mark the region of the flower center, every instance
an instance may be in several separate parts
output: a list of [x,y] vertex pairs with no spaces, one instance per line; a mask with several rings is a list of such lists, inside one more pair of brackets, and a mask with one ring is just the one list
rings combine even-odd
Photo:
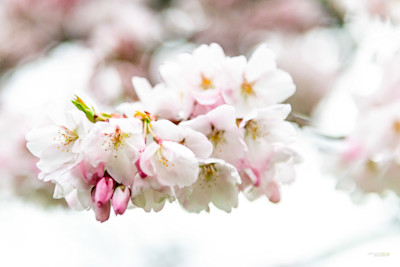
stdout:
[[368,159],[366,163],[365,163],[368,170],[369,171],[373,172],[377,172],[379,170],[379,166],[377,162],[370,159]]
[[202,165],[200,167],[199,179],[200,187],[203,189],[212,187],[212,185],[216,186],[217,179],[219,176],[219,170],[215,167],[215,163],[210,163],[212,164]]
[[255,93],[253,89],[253,84],[248,82],[245,79],[241,86],[241,93],[244,97],[245,98],[246,98],[251,95],[255,96]]
[[156,152],[155,155],[158,161],[166,167],[172,166],[173,167],[175,166],[174,163],[170,163],[169,161],[164,155],[162,151],[162,150],[161,146]]
[[393,128],[396,134],[400,135],[400,122],[399,120],[395,120],[394,125],[393,123]]
[[212,131],[208,138],[210,141],[214,146],[215,147],[219,144],[223,142],[225,142],[224,134],[225,132],[224,130],[220,130],[216,129],[212,124]]
[[203,90],[213,89],[214,88],[214,84],[213,86],[211,79],[206,78],[202,73],[201,78],[202,79],[200,87],[204,89]]
[[[113,133],[107,133],[103,134],[108,137],[109,137],[109,140],[104,142],[103,145],[106,146],[105,150],[112,148],[117,151],[125,145],[125,141],[128,136],[129,138],[129,134],[127,133],[122,132],[119,126],[118,125]],[[107,146],[106,144],[107,142]]]
[[255,140],[266,135],[265,131],[262,128],[257,122],[253,120],[249,120],[245,125],[244,127],[245,129],[245,137],[251,136],[250,137],[254,140]]
[[53,138],[55,139],[53,140],[57,141],[57,138],[61,145],[57,146],[58,149],[62,149],[62,152],[67,151],[65,152],[69,152],[70,151],[69,147],[79,138],[76,132],[76,129],[72,131],[65,127],[66,126],[61,126],[61,128],[62,129],[58,130],[58,136]]

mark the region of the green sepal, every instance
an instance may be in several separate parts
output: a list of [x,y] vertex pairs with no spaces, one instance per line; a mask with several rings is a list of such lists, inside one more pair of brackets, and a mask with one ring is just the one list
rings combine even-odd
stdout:
[[72,103],[80,110],[85,113],[86,117],[93,123],[95,123],[96,122],[95,117],[95,112],[93,107],[91,108],[88,107],[83,101],[83,100],[76,95],[75,94],[75,99],[72,100]]

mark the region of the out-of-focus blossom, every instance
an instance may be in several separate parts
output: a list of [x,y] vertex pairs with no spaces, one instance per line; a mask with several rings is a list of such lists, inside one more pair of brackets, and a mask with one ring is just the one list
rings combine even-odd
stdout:
[[25,135],[32,126],[31,122],[19,114],[3,109],[1,109],[0,116],[0,126],[2,130],[0,136],[0,171],[2,174],[0,181],[0,185],[2,192],[10,192],[33,202],[38,202],[42,204],[51,204],[62,203],[51,199],[54,189],[53,184],[46,184],[36,178],[40,171],[35,165],[38,159],[32,155],[26,147]]
[[275,30],[299,31],[305,31],[317,26],[327,25],[329,22],[329,16],[323,8],[322,4],[317,1],[307,0],[288,0],[284,1],[276,0],[270,1],[262,1],[257,5],[256,5],[254,10],[255,12],[248,23],[255,28],[263,28]]
[[397,24],[400,22],[400,10],[399,12],[400,3],[395,0],[388,0],[384,1],[378,0],[363,0],[357,1],[335,0],[330,0],[331,6],[340,12],[345,13],[349,16],[367,16],[371,18],[379,18],[384,21],[389,19],[390,20]]
[[[0,71],[5,71],[21,62],[31,59],[38,54],[44,53],[63,41],[78,42],[85,45],[93,50],[96,60],[92,75],[90,87],[97,95],[98,101],[108,104],[125,99],[136,99],[131,82],[132,75],[148,76],[148,67],[150,55],[161,40],[160,22],[155,14],[139,1],[124,0],[111,2],[102,0],[91,1],[81,0],[52,0],[48,1],[40,0],[22,0],[12,1],[6,0],[0,7],[0,20],[2,27],[0,34]],[[146,25],[145,30],[142,25]]]
[[68,33],[76,38],[86,40],[88,45],[93,49],[97,59],[97,63],[95,67],[91,83],[91,88],[96,94],[103,95],[103,99],[100,99],[105,103],[112,103],[124,97],[130,99],[136,99],[131,82],[131,77],[136,75],[147,76],[148,63],[151,51],[155,48],[161,38],[161,30],[157,15],[152,12],[138,1],[117,1],[112,2],[100,0],[101,1],[85,1],[75,12],[71,13],[68,22],[65,26]]
[[0,71],[5,70],[16,65],[20,61],[40,53],[49,46],[63,38],[62,28],[67,16],[73,9],[77,7],[82,0],[51,0],[47,1],[39,0],[7,0],[1,2],[0,9],[0,23],[2,26],[0,33]]
[[[205,15],[211,23],[203,30],[194,34],[196,42],[217,42],[223,45],[223,46],[229,54],[233,54],[242,53],[257,44],[260,40],[257,36],[265,32],[277,31],[284,32],[303,32],[312,28],[329,24],[332,18],[321,3],[311,0],[294,0],[246,1],[241,0],[227,1],[216,1],[202,0],[203,7]],[[243,41],[240,42],[234,42],[238,37]]]
[[[349,43],[340,31],[336,29],[331,30],[323,29],[315,29],[302,34],[287,35],[275,34],[267,38],[272,44],[272,49],[278,53],[277,62],[279,67],[286,71],[291,75],[296,86],[296,94],[291,97],[288,101],[291,105],[294,113],[310,116],[319,103],[319,101],[331,92],[340,73],[341,69],[346,62],[344,56],[348,52],[342,47]],[[292,60],[296,58],[295,62]]]
[[351,185],[355,186],[365,192],[375,192],[383,195],[387,190],[393,191],[400,196],[400,187],[398,173],[400,169],[400,115],[399,102],[396,103],[386,106],[374,108],[364,113],[363,118],[358,122],[354,131],[347,139],[339,161],[339,165],[341,172],[338,172],[341,177],[339,185],[343,187]]
[[389,190],[400,193],[398,179],[396,171],[399,167],[399,151],[400,115],[399,111],[400,101],[400,77],[396,71],[400,66],[400,47],[399,28],[388,23],[380,22],[376,20],[371,21],[362,19],[348,26],[357,43],[357,49],[351,63],[336,84],[335,89],[353,97],[358,117],[354,122],[353,129],[344,140],[335,167],[339,169],[334,172],[340,177],[339,187],[349,187],[356,192],[374,192],[382,194]]

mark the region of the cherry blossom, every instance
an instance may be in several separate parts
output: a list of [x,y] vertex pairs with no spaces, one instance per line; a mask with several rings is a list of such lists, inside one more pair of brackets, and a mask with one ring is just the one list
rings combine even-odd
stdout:
[[140,166],[142,171],[149,176],[156,176],[160,183],[167,186],[176,186],[181,187],[191,185],[196,181],[198,173],[198,162],[193,152],[186,147],[178,143],[170,141],[163,141],[159,144],[154,142],[145,149],[141,157]]
[[141,149],[144,149],[144,141],[142,137],[142,124],[140,120],[133,118],[128,119],[110,119],[109,122],[97,122],[90,133],[88,137],[83,144],[84,154],[86,158],[90,161],[93,166],[97,166],[99,163],[103,162],[108,173],[119,183],[126,185],[131,185],[136,171],[136,167],[133,163],[139,158]]
[[209,211],[209,203],[213,203],[218,208],[230,212],[232,208],[236,208],[238,205],[238,196],[239,190],[238,186],[241,180],[235,167],[221,160],[213,159],[209,159],[206,161],[201,163],[200,168],[199,176],[196,182],[192,186],[184,188],[178,192],[178,198],[182,206],[188,211],[199,212],[203,210]]
[[67,167],[76,164],[79,160],[79,154],[82,148],[82,141],[88,133],[90,126],[82,114],[75,112],[67,112],[67,121],[62,125],[51,125],[42,128],[34,129],[28,133],[26,137],[27,141],[27,147],[31,153],[40,158],[40,159],[36,166],[42,171],[40,177],[46,181],[46,176],[50,173],[55,171],[58,169]]
[[213,145],[214,148],[211,157],[222,159],[235,166],[238,163],[239,159],[243,157],[246,147],[240,135],[240,132],[236,122],[235,110],[232,106],[224,105],[216,108],[205,115],[198,116],[194,119],[180,123],[184,127],[188,127],[196,131],[203,133]]
[[264,45],[260,45],[255,51],[247,63],[245,57],[237,57],[228,59],[227,63],[232,70],[229,74],[234,76],[233,78],[229,77],[230,83],[223,92],[223,96],[227,104],[233,105],[236,109],[238,117],[243,117],[246,113],[255,108],[260,108],[269,105],[280,103],[295,93],[295,86],[289,74],[277,68],[273,52]]
[[202,45],[194,50],[192,54],[186,53],[181,54],[176,62],[168,62],[160,67],[160,73],[167,87],[182,93],[185,94],[190,94],[199,104],[208,105],[215,103],[217,101],[217,97],[221,92],[223,82],[222,71],[223,73],[222,65],[225,59],[225,55],[221,47],[217,44],[214,43],[210,45]]
[[278,104],[294,93],[294,86],[289,75],[277,69],[272,52],[262,45],[248,61],[243,56],[228,58],[218,44],[201,45],[191,53],[181,54],[175,62],[167,63],[160,68],[162,81],[153,88],[146,79],[137,77],[131,79],[140,101],[123,103],[116,109],[118,113],[98,112],[77,96],[72,102],[78,111],[74,110],[71,123],[62,126],[52,125],[32,131],[27,137],[27,146],[34,155],[40,158],[38,166],[42,171],[38,178],[55,183],[54,198],[64,198],[70,207],[78,210],[93,209],[97,221],[104,222],[108,220],[112,209],[116,215],[123,215],[129,207],[138,207],[148,212],[162,210],[166,203],[176,201],[186,210],[191,212],[210,211],[210,202],[217,208],[228,212],[237,207],[240,192],[252,200],[264,195],[272,202],[280,202],[280,185],[294,181],[295,175],[294,165],[299,162],[299,156],[291,146],[295,139],[295,127],[285,120],[291,110],[289,104]]

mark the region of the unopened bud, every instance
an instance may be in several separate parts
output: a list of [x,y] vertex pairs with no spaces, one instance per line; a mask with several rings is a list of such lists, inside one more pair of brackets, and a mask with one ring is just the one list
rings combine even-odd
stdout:
[[125,211],[127,208],[131,194],[130,189],[124,186],[118,186],[115,190],[111,201],[112,205],[113,208],[116,215],[122,215]]
[[95,191],[92,192],[92,196],[93,208],[95,213],[95,217],[97,221],[104,222],[108,220],[110,215],[111,205],[110,201],[109,200],[101,205],[101,206],[96,205],[95,198]]
[[107,176],[99,180],[96,185],[94,192],[94,203],[95,205],[100,207],[106,203],[109,202],[112,197],[115,185],[114,181],[111,177]]

